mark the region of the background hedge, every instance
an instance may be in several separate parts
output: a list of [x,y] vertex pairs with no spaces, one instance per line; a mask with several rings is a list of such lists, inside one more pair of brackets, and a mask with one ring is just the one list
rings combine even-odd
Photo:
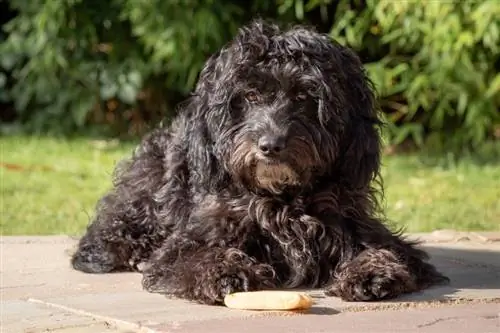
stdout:
[[171,117],[178,102],[187,96],[196,81],[199,70],[207,57],[233,36],[238,27],[257,16],[273,19],[285,24],[303,23],[314,25],[342,43],[351,47],[361,56],[379,92],[379,102],[388,123],[385,133],[388,144],[410,142],[418,145],[456,151],[466,148],[478,148],[486,142],[500,137],[500,19],[500,2],[496,0],[472,1],[309,0],[253,1],[205,0],[112,0],[108,1],[90,0],[17,0],[2,4],[2,33],[0,37],[0,92],[3,132],[14,128],[29,132],[66,134],[93,133],[124,137],[138,136],[160,119]]

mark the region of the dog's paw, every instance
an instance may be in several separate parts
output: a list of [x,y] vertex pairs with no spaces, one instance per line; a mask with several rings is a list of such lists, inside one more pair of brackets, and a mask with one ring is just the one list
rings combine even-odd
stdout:
[[211,287],[210,285],[207,295],[210,300],[213,304],[222,304],[224,299],[226,295],[237,292],[249,291],[249,280],[244,274],[225,275],[216,279]]
[[103,250],[94,246],[82,246],[74,253],[71,259],[71,264],[74,269],[82,272],[96,274],[100,274],[107,273],[111,272],[117,268],[116,261],[116,256],[112,253]]
[[416,276],[412,275],[406,265],[399,261],[397,257],[389,251],[385,250],[375,250],[371,249],[364,252],[352,261],[340,269],[333,283],[325,292],[326,295],[339,297],[346,301],[374,301],[393,298],[405,293],[417,290]]
[[334,296],[342,298],[345,301],[375,301],[393,297],[400,293],[400,286],[399,282],[388,277],[376,275],[372,277],[366,276],[362,278],[342,281],[338,281],[325,290],[325,294],[328,296]]

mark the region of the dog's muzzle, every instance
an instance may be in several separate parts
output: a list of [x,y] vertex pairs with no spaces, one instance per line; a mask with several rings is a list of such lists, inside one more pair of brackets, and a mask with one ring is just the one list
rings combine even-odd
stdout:
[[287,145],[287,140],[285,136],[277,135],[265,135],[260,137],[257,144],[259,151],[259,153],[266,157],[278,157],[285,152]]
[[281,193],[288,186],[294,186],[299,184],[299,176],[290,165],[285,162],[267,157],[260,157],[257,161],[255,169],[255,176],[258,186],[277,194]]

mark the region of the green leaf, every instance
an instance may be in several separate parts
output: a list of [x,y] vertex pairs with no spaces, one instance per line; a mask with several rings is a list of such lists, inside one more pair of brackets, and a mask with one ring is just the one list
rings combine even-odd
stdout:
[[73,118],[74,118],[76,125],[80,127],[84,125],[87,119],[87,117],[95,101],[91,96],[81,96],[75,104],[72,109]]
[[485,95],[487,98],[491,98],[495,95],[500,94],[500,74],[497,74],[492,80],[489,84],[486,92]]
[[7,82],[7,76],[4,74],[6,73],[0,72],[0,88],[4,88]]
[[102,85],[100,91],[100,95],[103,100],[108,100],[116,96],[116,95],[118,91],[118,87],[116,84],[112,83],[108,84],[106,84]]
[[142,80],[141,73],[137,71],[132,71],[128,73],[127,77],[127,81],[131,84],[135,86],[136,88],[140,88],[142,85]]
[[295,0],[295,17],[296,15],[297,19],[302,20],[304,19],[304,5],[302,0]]
[[465,111],[466,113],[467,107],[468,97],[467,92],[463,91],[464,92],[460,92],[458,101],[457,110],[458,114],[460,115],[464,115]]
[[15,96],[15,108],[20,111],[25,111],[27,107],[29,102],[31,101],[33,93],[33,89],[28,89],[22,94],[18,94],[20,95]]
[[397,145],[398,144],[400,144],[408,138],[412,132],[412,126],[409,124],[402,126],[396,130],[395,136],[393,139],[393,143]]
[[12,70],[18,61],[19,60],[19,56],[12,52],[2,52],[2,54],[0,57],[0,66],[4,69],[8,71]]
[[122,101],[129,104],[133,104],[135,102],[137,95],[138,91],[137,90],[133,85],[126,83],[122,85],[121,85],[118,91],[118,98]]

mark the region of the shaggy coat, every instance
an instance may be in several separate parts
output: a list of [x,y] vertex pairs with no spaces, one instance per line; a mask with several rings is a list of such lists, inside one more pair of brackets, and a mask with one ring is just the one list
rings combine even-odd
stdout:
[[94,219],[81,239],[72,260],[75,269],[90,273],[104,273],[123,270],[138,270],[142,272],[144,289],[207,304],[221,304],[225,295],[231,292],[278,288],[324,288],[325,293],[349,301],[366,301],[392,298],[404,293],[413,292],[448,280],[427,262],[427,254],[386,227],[379,205],[383,193],[379,176],[381,143],[378,128],[380,121],[375,105],[374,92],[359,59],[351,50],[334,42],[327,36],[304,27],[281,30],[274,24],[256,20],[241,29],[234,39],[206,62],[194,92],[180,108],[178,114],[170,125],[156,128],[144,138],[131,158],[118,165],[112,190],[99,201]]

